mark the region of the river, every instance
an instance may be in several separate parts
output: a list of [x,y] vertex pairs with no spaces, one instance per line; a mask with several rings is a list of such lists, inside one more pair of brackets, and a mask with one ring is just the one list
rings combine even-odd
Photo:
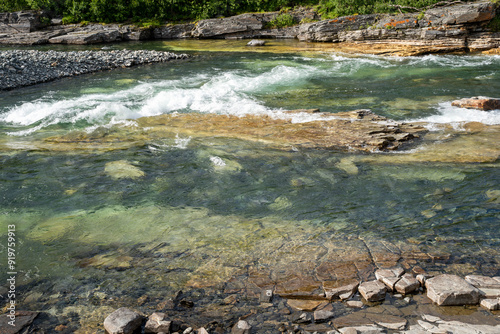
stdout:
[[[366,272],[358,267],[351,276],[368,279],[378,263],[398,262],[407,267],[419,266],[432,273],[481,274],[500,277],[500,170],[498,165],[500,110],[480,111],[451,107],[451,100],[479,95],[497,97],[500,90],[500,56],[468,55],[435,55],[402,58],[344,55],[319,44],[310,46],[294,41],[270,41],[268,46],[258,49],[244,47],[245,41],[169,41],[110,45],[103,48],[141,48],[191,53],[191,60],[122,69],[76,77],[0,93],[0,261],[7,264],[7,226],[15,225],[17,243],[16,270],[19,308],[50,313],[39,325],[48,327],[63,323],[82,334],[100,326],[103,314],[123,304],[150,312],[181,290],[206,308],[233,292],[242,293],[250,300],[259,294],[258,287],[283,285],[293,276],[310,283],[336,279],[330,271],[317,269],[328,262],[367,262]],[[423,121],[443,146],[439,151],[425,145],[396,153],[361,153],[299,149],[278,149],[262,143],[216,137],[202,139],[179,135],[175,138],[146,140],[140,145],[75,149],[43,147],[44,138],[79,131],[115,131],[124,125],[133,126],[136,118],[171,113],[214,113],[240,116],[250,114],[274,116],[284,110],[315,108],[331,113],[367,108],[380,115],[400,121]],[[475,159],[462,158],[453,151],[464,148],[475,153]],[[473,122],[482,130],[467,132],[467,122]],[[314,115],[295,120],[300,123],[314,120]],[[3,270],[0,277],[3,282],[9,276]],[[251,280],[260,276],[261,286]]]

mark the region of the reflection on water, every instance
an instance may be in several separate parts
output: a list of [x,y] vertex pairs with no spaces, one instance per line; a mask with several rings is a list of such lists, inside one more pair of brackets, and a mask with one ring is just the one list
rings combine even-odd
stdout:
[[[323,111],[334,112],[368,107],[383,115],[405,120],[421,119],[437,123],[468,120],[498,125],[498,111],[470,116],[472,112],[448,106],[450,100],[460,97],[498,93],[500,57],[452,56],[393,59],[373,57],[359,58],[327,54],[246,53],[243,46],[240,53],[199,52],[200,57],[187,63],[163,64],[70,79],[0,94],[1,200],[0,216],[1,258],[4,263],[7,225],[17,225],[20,305],[70,317],[73,311],[82,316],[79,322],[91,327],[103,320],[98,316],[121,304],[137,305],[143,295],[169,298],[179,289],[218,287],[240,277],[278,284],[297,274],[319,281],[329,275],[317,269],[342,257],[347,261],[368,261],[371,267],[399,262],[421,266],[432,272],[500,274],[500,237],[499,220],[500,196],[498,160],[498,130],[478,134],[493,152],[487,163],[464,163],[472,160],[423,158],[418,154],[383,154],[373,155],[311,150],[275,150],[262,144],[233,139],[209,138],[204,140],[178,137],[172,140],[150,141],[141,146],[111,151],[97,149],[62,153],[31,149],[40,138],[77,129],[90,130],[140,117],[175,112],[226,113],[230,114],[269,113],[289,109],[320,107]],[[468,133],[458,130],[461,147],[475,146]],[[169,48],[188,49],[187,42],[166,43]],[[158,303],[156,299],[143,305],[154,310]],[[248,297],[257,292],[246,286]],[[358,271],[359,278],[370,273]]]

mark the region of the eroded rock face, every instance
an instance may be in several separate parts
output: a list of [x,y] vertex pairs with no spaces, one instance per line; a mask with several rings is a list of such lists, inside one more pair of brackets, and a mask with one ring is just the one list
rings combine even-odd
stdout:
[[427,295],[432,301],[441,306],[456,305],[473,305],[478,304],[480,294],[479,290],[474,287],[458,276],[445,274],[446,275],[440,275],[427,280],[425,284],[427,289]]

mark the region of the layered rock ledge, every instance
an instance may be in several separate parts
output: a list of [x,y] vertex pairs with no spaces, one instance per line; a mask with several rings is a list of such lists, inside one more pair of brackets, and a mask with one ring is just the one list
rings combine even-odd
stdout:
[[283,28],[269,28],[269,24],[280,12],[244,14],[232,17],[202,20],[196,23],[170,24],[158,27],[142,28],[131,25],[111,25],[89,24],[84,26],[76,25],[57,25],[43,26],[40,22],[39,14],[20,13],[0,14],[0,44],[87,44],[104,43],[133,40],[196,38],[241,39],[268,38],[296,38],[300,40],[312,42],[334,42],[344,51],[351,52],[400,55],[404,56],[443,52],[491,51],[496,54],[500,47],[500,33],[489,29],[488,24],[498,16],[498,6],[488,0],[431,9],[418,13],[393,15],[383,14],[346,16],[331,20],[319,20],[319,15],[313,10],[298,10],[289,12],[296,22],[310,22]]
[[[286,149],[305,148],[366,152],[397,150],[405,144],[409,144],[428,131],[425,128],[414,124],[399,123],[374,114],[368,110],[358,110],[334,114],[328,113],[321,113],[316,109],[311,110],[296,110],[283,112],[275,117],[267,115],[248,115],[240,117],[229,115],[207,114],[168,114],[141,118],[135,121],[139,127],[132,127],[116,131],[106,131],[98,130],[92,133],[76,132],[60,137],[54,137],[46,139],[45,144],[52,149],[70,149],[75,145],[81,148],[90,148],[96,145],[103,145],[110,144],[116,147],[123,147],[123,145],[142,145],[149,140],[164,138],[173,138],[179,135],[197,138],[218,137],[255,141]],[[303,122],[299,120],[314,116],[314,120]],[[147,129],[147,138],[145,138],[142,129]]]
[[168,52],[148,51],[143,50],[139,51],[119,50],[121,51],[81,51],[67,52],[23,50],[12,50],[10,51],[0,51],[0,90],[7,90],[36,84],[51,81],[56,79],[122,67],[129,67],[137,65],[164,62],[177,59],[187,59],[189,56],[185,54],[176,54]]

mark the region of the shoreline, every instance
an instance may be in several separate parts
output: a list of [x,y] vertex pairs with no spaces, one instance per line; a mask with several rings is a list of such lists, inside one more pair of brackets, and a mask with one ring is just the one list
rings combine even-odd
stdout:
[[0,51],[0,91],[5,91],[23,87],[30,86],[55,80],[62,78],[114,69],[121,68],[186,59],[191,57],[186,54],[177,54],[169,52],[142,50],[135,51],[131,50],[96,51],[48,51],[26,50],[10,50],[8,51]]

